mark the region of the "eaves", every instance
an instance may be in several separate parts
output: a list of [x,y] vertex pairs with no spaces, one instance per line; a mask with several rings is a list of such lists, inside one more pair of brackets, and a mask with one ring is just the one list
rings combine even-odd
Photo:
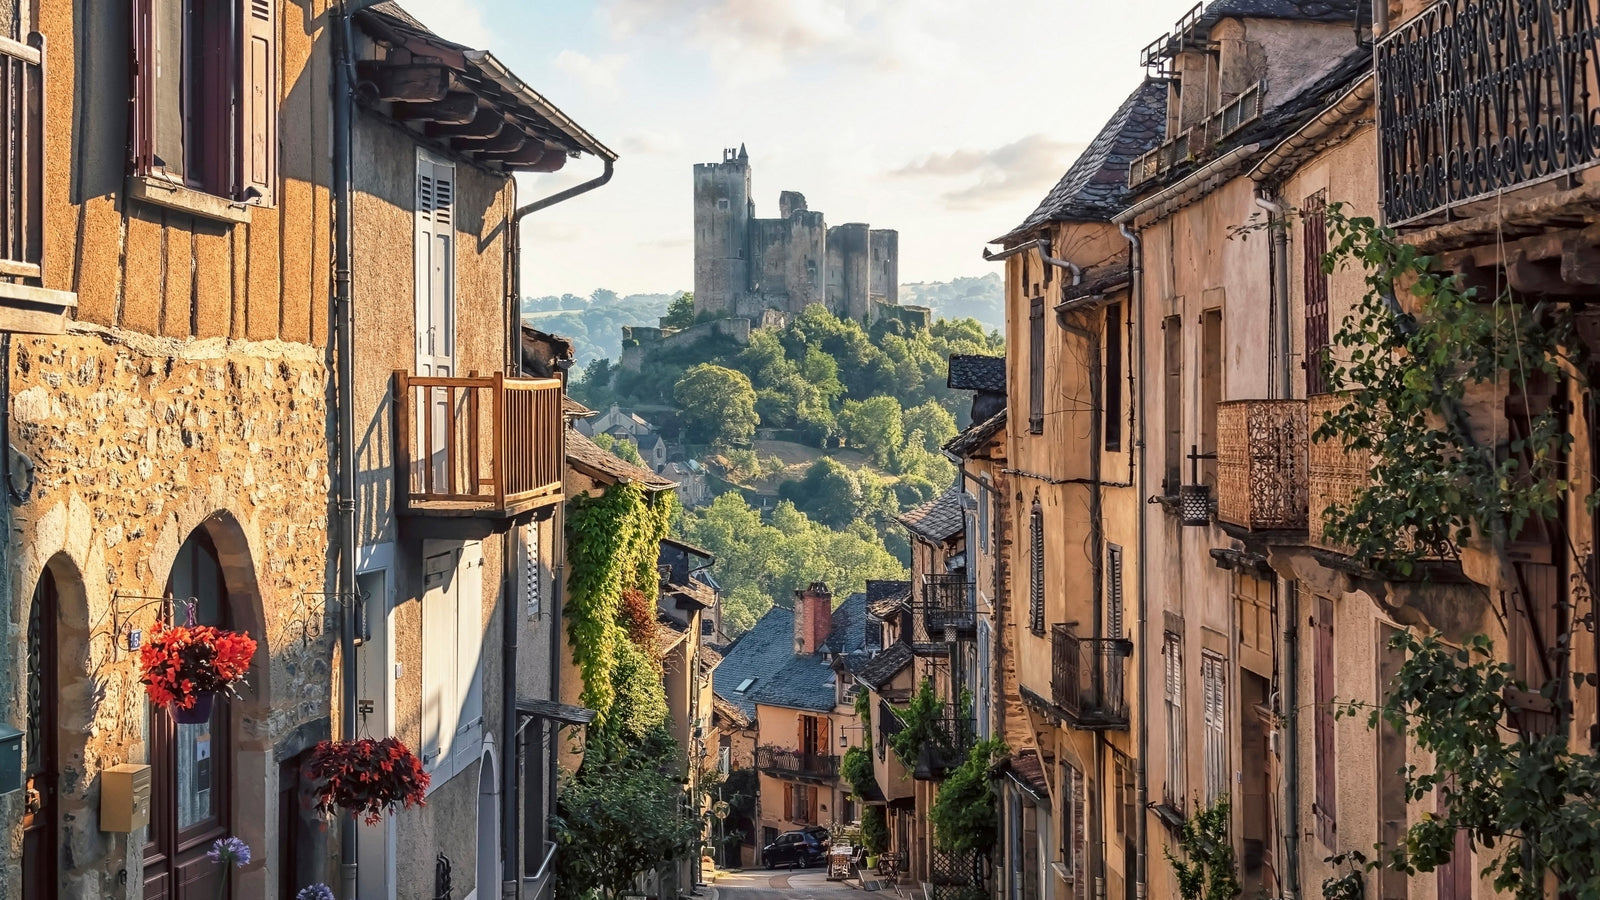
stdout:
[[1250,143],[1232,149],[1205,166],[1155,194],[1134,204],[1113,218],[1113,223],[1143,228],[1167,218],[1179,210],[1207,196],[1241,173],[1263,146],[1259,143]]
[[1375,94],[1375,77],[1369,73],[1360,79],[1317,116],[1272,148],[1250,171],[1250,178],[1258,184],[1276,184],[1341,136],[1346,136],[1350,127],[1361,123],[1361,114],[1369,108]]

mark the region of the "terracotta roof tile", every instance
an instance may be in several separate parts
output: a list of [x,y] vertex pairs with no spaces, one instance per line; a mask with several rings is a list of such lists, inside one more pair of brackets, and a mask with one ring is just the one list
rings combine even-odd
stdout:
[[959,456],[967,456],[983,446],[990,439],[1003,432],[1007,418],[1006,410],[1002,410],[984,422],[973,424],[946,443],[944,449]]
[[657,491],[675,488],[677,484],[645,468],[634,465],[603,449],[575,429],[568,427],[566,436],[567,440],[566,454],[568,463],[585,474],[612,483],[623,481],[637,482],[647,490]]
[[945,541],[959,534],[964,529],[964,515],[961,492],[953,486],[937,497],[901,515],[897,520],[916,535],[935,542]]

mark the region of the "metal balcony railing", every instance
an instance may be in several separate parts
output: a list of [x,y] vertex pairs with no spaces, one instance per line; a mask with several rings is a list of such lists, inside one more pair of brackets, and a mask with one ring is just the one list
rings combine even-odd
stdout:
[[0,193],[4,211],[0,218],[0,276],[34,278],[41,276],[43,216],[44,37],[34,32],[25,43],[0,38],[0,97],[5,105],[6,133],[0,144]]
[[1307,443],[1306,401],[1302,400],[1247,400],[1222,403],[1218,407],[1217,492],[1217,516],[1218,520],[1255,531],[1270,530],[1305,530],[1308,519]]
[[838,777],[840,760],[838,756],[814,753],[769,746],[758,746],[756,750],[756,765],[759,770],[777,776],[799,777],[832,780]]
[[976,722],[972,717],[962,715],[947,705],[945,714],[939,721],[930,739],[924,741],[920,749],[913,773],[914,778],[925,780],[939,780],[964,762],[976,740]]
[[876,740],[876,747],[879,758],[884,759],[892,737],[904,729],[904,724],[892,707],[889,702],[879,699],[878,732]]
[[976,624],[976,612],[974,584],[963,574],[924,575],[922,600],[914,606],[914,643],[947,642],[975,636]]
[[1513,188],[1557,178],[1594,164],[1600,157],[1600,93],[1594,89],[1600,54],[1597,0],[1527,0],[1518,3],[1441,0],[1382,38],[1376,47],[1380,195],[1385,218],[1390,224],[1402,224]]
[[1062,710],[1072,726],[1083,730],[1121,730],[1128,728],[1129,716],[1126,694],[1128,662],[1132,652],[1132,641],[1121,639],[1078,637],[1071,624],[1058,624],[1052,628],[1052,691],[1054,704]]
[[399,369],[394,372],[396,473],[404,488],[399,492],[405,511],[411,514],[505,516],[561,501],[565,442],[560,380],[511,378],[498,373],[488,377],[417,377]]

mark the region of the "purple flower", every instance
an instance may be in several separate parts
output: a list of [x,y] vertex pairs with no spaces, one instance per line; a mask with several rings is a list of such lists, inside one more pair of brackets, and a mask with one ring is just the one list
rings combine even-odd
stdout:
[[295,900],[335,900],[334,892],[328,885],[321,883],[314,883],[301,889],[295,896]]
[[231,863],[241,869],[251,862],[251,850],[248,844],[238,837],[230,837],[216,840],[206,855],[214,863],[224,864]]

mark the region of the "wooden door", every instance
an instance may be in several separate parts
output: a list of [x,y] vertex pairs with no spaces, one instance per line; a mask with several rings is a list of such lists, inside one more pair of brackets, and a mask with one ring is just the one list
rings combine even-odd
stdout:
[[[152,772],[151,823],[145,848],[144,897],[148,900],[215,900],[221,896],[222,870],[205,856],[214,841],[231,833],[231,708],[226,696],[217,695],[209,722],[191,725],[177,724],[167,708],[149,706],[147,724]],[[203,532],[194,533],[175,558],[167,590],[170,621],[231,627],[225,584],[214,546]]]
[[31,601],[26,651],[26,758],[23,827],[23,850],[21,863],[23,900],[54,900],[58,895],[57,788],[58,784],[57,677],[56,628],[58,609],[56,586],[49,569],[44,570]]

